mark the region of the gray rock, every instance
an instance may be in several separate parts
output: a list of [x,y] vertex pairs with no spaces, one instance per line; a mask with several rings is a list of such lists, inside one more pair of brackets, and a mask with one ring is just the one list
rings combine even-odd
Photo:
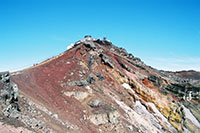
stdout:
[[95,80],[92,74],[90,74],[88,78],[86,80],[89,84],[93,84],[91,83],[95,82]]
[[101,113],[103,114],[94,114],[89,116],[89,120],[96,125],[99,125],[108,123],[108,115],[105,113]]
[[119,48],[120,52],[123,53],[127,53],[126,49],[123,48]]
[[95,107],[99,107],[104,105],[104,102],[101,100],[93,100],[95,101],[91,101],[88,105],[93,108]]
[[4,85],[1,85],[0,90],[0,98],[3,102],[5,106],[4,106],[3,110],[4,115],[8,116],[6,117],[18,118],[19,116],[19,111],[20,111],[18,103],[18,88],[17,84],[14,84],[16,83],[10,81],[10,76],[9,72],[1,72],[0,75],[0,82]]
[[61,85],[62,87],[67,86],[86,86],[95,82],[95,80],[93,76],[92,75],[91,73],[87,78],[87,79],[82,80],[78,81],[73,81],[65,83],[61,83]]
[[87,73],[83,70],[84,71],[79,71],[79,76],[82,77]]
[[15,109],[14,109],[9,113],[9,117],[14,118],[18,118],[20,115],[19,111],[18,111]]
[[85,75],[82,71],[79,71],[79,76],[82,77]]
[[109,56],[108,56],[104,54],[100,54],[99,56],[100,56],[103,63],[111,68],[114,68],[113,62],[110,60]]
[[0,81],[5,84],[9,84],[10,82],[10,76],[8,71],[4,72],[0,72]]
[[17,99],[19,92],[19,90],[17,84],[16,84],[12,82],[11,84],[11,88],[12,90],[11,95],[13,95],[14,99]]
[[128,71],[129,72],[134,72],[131,68],[126,65],[122,63],[118,60],[118,62],[122,68]]
[[98,80],[103,81],[104,79],[104,77],[99,73],[95,73],[95,74],[98,78]]
[[108,119],[109,117],[108,121],[113,124],[115,124],[119,123],[120,119],[120,115],[117,110],[113,110],[115,111],[108,112]]
[[94,56],[92,55],[90,55],[90,58],[88,62],[88,67],[90,71],[93,64],[94,60]]
[[129,54],[126,56],[130,59],[133,59],[135,57],[131,54]]
[[98,44],[105,45],[111,45],[113,44],[109,41],[105,39],[104,40],[98,39],[94,42],[97,42]]
[[114,52],[116,50],[114,48],[110,48],[110,51]]
[[84,43],[84,44],[86,47],[91,49],[94,50],[96,49],[96,47],[93,41],[87,41],[85,42]]
[[7,105],[7,99],[10,99],[10,93],[8,88],[2,88],[0,91],[1,91],[0,94],[1,99],[2,99],[4,104]]
[[119,123],[120,119],[120,115],[117,110],[112,110],[114,111],[104,112],[106,113],[93,114],[89,116],[89,120],[95,124],[95,125],[99,125],[109,123],[114,124],[112,125]]

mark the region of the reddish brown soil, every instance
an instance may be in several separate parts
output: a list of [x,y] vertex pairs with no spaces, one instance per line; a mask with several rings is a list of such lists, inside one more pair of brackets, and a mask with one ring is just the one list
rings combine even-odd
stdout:
[[153,89],[154,87],[153,83],[146,78],[141,82],[147,87]]

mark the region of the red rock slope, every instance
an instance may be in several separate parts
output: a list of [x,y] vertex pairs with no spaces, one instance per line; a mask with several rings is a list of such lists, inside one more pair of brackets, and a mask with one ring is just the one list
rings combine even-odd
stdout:
[[[92,132],[170,132],[182,131],[188,129],[192,131],[199,131],[199,121],[193,122],[185,115],[183,106],[181,101],[184,97],[172,91],[175,84],[180,84],[156,70],[144,64],[140,59],[133,57],[133,55],[127,53],[124,49],[115,47],[112,43],[106,40],[97,40],[90,37],[87,37],[82,40],[76,42],[72,48],[57,56],[32,67],[12,74],[12,80],[18,85],[20,90],[19,105],[23,110],[30,114],[29,116],[38,120],[45,124],[40,128],[31,124],[24,124],[30,127],[36,132],[44,131],[55,132],[83,132],[87,133]],[[36,113],[32,113],[26,108],[32,108]],[[192,97],[191,102],[199,102]],[[195,127],[195,130],[189,127]]]

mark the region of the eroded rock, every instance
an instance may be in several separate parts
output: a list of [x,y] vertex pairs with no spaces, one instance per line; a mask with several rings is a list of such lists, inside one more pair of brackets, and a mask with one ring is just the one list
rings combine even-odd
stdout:
[[100,56],[103,63],[111,68],[114,68],[113,62],[110,60],[109,56],[108,56],[104,54],[100,54],[99,56]]
[[95,125],[99,125],[108,123],[117,124],[120,120],[120,115],[117,110],[112,110],[114,111],[105,112],[103,113],[93,114],[89,116],[90,121],[94,123]]

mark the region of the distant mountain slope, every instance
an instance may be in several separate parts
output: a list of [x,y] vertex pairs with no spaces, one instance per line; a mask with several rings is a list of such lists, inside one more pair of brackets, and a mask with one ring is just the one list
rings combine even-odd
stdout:
[[170,72],[167,73],[175,75],[178,77],[186,79],[200,80],[200,72],[194,71],[195,70],[190,70],[188,71],[184,71]]

